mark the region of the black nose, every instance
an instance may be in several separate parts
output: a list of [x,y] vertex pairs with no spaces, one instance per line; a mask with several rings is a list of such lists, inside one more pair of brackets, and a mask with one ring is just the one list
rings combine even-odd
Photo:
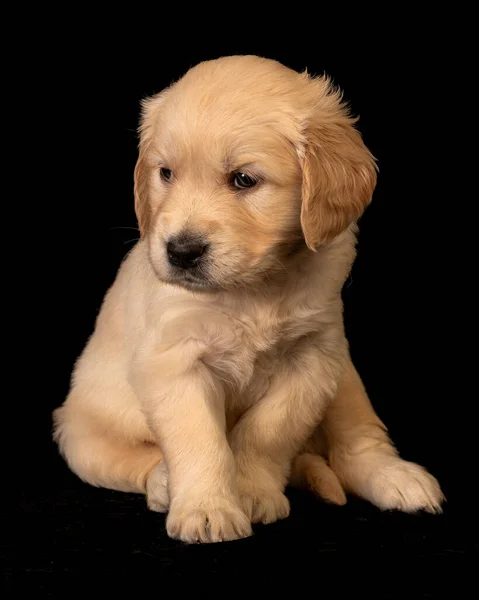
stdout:
[[168,259],[171,265],[185,269],[190,269],[196,266],[207,249],[207,245],[197,240],[179,239],[172,239],[167,244],[167,251]]

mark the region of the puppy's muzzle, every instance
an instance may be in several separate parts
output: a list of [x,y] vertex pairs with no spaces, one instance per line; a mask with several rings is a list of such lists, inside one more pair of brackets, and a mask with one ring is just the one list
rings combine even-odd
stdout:
[[205,256],[208,246],[205,242],[197,238],[186,236],[181,236],[169,240],[167,244],[167,254],[169,263],[174,267],[184,269],[191,269],[198,266]]

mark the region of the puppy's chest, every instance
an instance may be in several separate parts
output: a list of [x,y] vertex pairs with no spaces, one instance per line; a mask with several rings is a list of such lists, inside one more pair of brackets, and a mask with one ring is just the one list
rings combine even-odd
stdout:
[[285,308],[278,306],[258,308],[244,314],[237,318],[242,330],[243,344],[258,356],[263,356],[265,361],[269,360],[273,361],[277,358],[278,352],[283,354],[303,336],[321,329],[323,310],[299,305]]
[[276,371],[281,368],[282,363],[288,360],[296,345],[301,338],[321,328],[321,321],[318,310],[304,309],[300,310],[297,306],[294,311],[267,310],[257,311],[250,315],[244,315],[240,320],[242,332],[242,345],[244,352],[242,357],[245,377],[244,385],[232,386],[227,393],[227,406],[228,426],[231,428],[244,411],[257,402],[266,394]]
[[226,390],[225,404],[227,423],[227,429],[230,431],[241,416],[246,410],[255,404],[266,395],[269,388],[276,369],[279,367],[279,361],[284,360],[284,352],[275,347],[259,352],[252,358],[252,365],[242,364],[242,371],[246,376],[245,380],[242,385],[235,385],[227,386]]

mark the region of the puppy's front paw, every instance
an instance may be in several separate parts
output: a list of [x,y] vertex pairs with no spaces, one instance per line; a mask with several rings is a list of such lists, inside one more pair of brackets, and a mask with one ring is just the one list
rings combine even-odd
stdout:
[[264,487],[256,486],[252,483],[246,480],[240,480],[239,487],[240,497],[244,511],[250,519],[252,523],[258,523],[269,524],[288,517],[290,513],[290,505],[288,500],[282,491],[274,487]]
[[150,510],[157,512],[164,513],[168,511],[169,502],[168,483],[168,475],[165,463],[162,461],[151,472],[147,482],[147,504]]
[[411,513],[422,510],[432,513],[442,513],[441,505],[444,501],[444,497],[437,480],[421,466],[395,457],[381,464],[372,472],[367,484],[369,500],[384,511],[393,509]]
[[168,536],[181,540],[187,543],[210,543],[235,540],[252,535],[251,523],[238,504],[225,497],[211,497],[206,500],[197,501],[186,499],[174,499],[166,523]]

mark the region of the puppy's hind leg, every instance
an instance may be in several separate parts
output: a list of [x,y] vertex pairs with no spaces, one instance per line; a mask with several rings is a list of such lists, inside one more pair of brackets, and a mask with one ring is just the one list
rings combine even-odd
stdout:
[[361,380],[352,363],[348,362],[337,395],[327,410],[321,427],[327,439],[329,464],[345,489],[371,502],[383,510],[394,509],[409,512],[424,510],[432,513],[441,512],[441,505],[444,499],[438,481],[422,467],[414,463],[402,460],[388,436],[386,429],[374,411]]
[[85,415],[71,410],[67,405],[54,411],[54,439],[59,444],[60,450],[71,470],[84,481],[94,486],[126,492],[148,494],[148,503],[152,510],[166,510],[168,503],[166,480],[166,472],[159,447],[153,444],[143,443],[134,444],[123,441],[99,429],[97,425]]

